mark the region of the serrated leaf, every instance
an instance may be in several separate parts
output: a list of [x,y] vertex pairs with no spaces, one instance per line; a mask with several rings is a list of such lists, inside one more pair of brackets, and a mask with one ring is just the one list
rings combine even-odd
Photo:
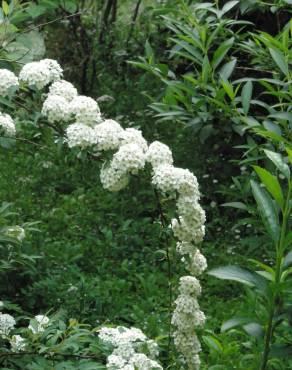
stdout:
[[284,161],[283,157],[279,154],[275,152],[268,150],[264,150],[264,151],[267,156],[275,165],[284,176],[288,179],[290,179],[290,171],[289,167]]
[[278,213],[276,208],[272,200],[269,195],[265,190],[261,188],[257,182],[251,180],[251,185],[253,194],[258,206],[259,212],[261,216],[264,225],[266,229],[274,241],[277,242],[279,238],[280,229],[279,222]]
[[282,210],[284,206],[284,199],[281,187],[279,182],[277,178],[268,171],[265,169],[259,166],[253,166],[254,169],[260,178],[262,182],[281,208]]
[[238,266],[234,266],[230,265],[231,266],[224,266],[213,269],[208,272],[208,274],[216,277],[220,279],[227,280],[236,281],[242,283],[251,287],[257,287],[259,291],[265,290],[266,286],[266,281],[261,277],[249,270],[242,268]]

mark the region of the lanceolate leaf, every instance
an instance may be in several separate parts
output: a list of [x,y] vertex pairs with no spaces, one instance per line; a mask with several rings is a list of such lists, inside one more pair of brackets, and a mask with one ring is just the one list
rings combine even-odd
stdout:
[[259,291],[264,291],[266,287],[266,281],[262,277],[251,271],[240,267],[230,265],[232,266],[224,266],[213,269],[208,272],[208,274],[224,280],[230,280],[240,282],[251,287],[256,287]]
[[250,103],[252,95],[253,86],[251,81],[247,81],[243,87],[242,89],[241,98],[243,109],[244,113],[247,114],[249,110],[250,106]]
[[276,208],[272,200],[267,192],[263,189],[260,186],[257,182],[251,180],[251,185],[254,197],[257,203],[259,211],[265,227],[268,232],[271,236],[275,243],[279,238],[279,230],[280,232],[278,213]]
[[277,49],[269,48],[269,51],[274,61],[283,73],[287,76],[289,72],[289,68],[284,56],[281,51]]
[[224,41],[218,48],[215,52],[212,61],[212,66],[215,70],[216,69],[218,65],[219,65],[227,53],[232,46],[234,42],[234,38],[233,37],[228,40]]
[[269,150],[264,150],[264,151],[267,156],[275,165],[284,176],[288,179],[290,179],[290,170],[288,165],[284,162],[283,157],[279,154]]
[[283,209],[284,205],[284,200],[282,190],[279,182],[277,178],[268,171],[265,169],[258,166],[253,166],[254,169],[260,178],[262,182],[273,197],[277,202],[282,209]]
[[238,326],[241,326],[245,324],[249,323],[253,321],[253,319],[248,317],[233,317],[222,324],[221,328],[221,332],[224,332]]

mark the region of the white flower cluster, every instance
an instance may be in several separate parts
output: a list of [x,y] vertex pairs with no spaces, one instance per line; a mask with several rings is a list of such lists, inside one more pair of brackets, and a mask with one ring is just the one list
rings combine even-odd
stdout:
[[9,341],[11,346],[11,351],[14,352],[20,352],[25,350],[26,346],[25,339],[19,335],[13,335]]
[[66,99],[66,101],[70,102],[78,95],[77,90],[70,82],[64,80],[60,80],[55,82],[49,87],[49,94],[52,95],[56,95],[62,97]]
[[94,126],[101,121],[101,116],[99,107],[96,101],[90,97],[78,95],[70,103],[70,110],[74,116],[76,122],[81,123],[85,125],[92,126]]
[[5,337],[3,338],[7,337],[14,328],[16,323],[15,319],[10,315],[8,314],[2,314],[0,311],[0,336]]
[[45,101],[44,101],[42,109],[42,115],[45,116],[50,123],[59,122],[67,122],[69,121],[71,117],[69,105],[68,101],[62,96],[49,94]]
[[91,146],[96,143],[94,132],[92,128],[81,123],[76,123],[69,125],[66,130],[67,141],[69,147],[75,147],[86,148]]
[[25,237],[25,230],[21,227],[17,225],[16,226],[10,227],[9,227],[5,230],[5,234],[10,237],[17,239],[20,243]]
[[[158,355],[158,345],[152,340],[148,340],[144,333],[140,329],[134,328],[127,329],[129,328],[119,326],[115,328],[105,327],[101,328],[99,332],[99,338],[104,342],[114,347],[112,354],[107,359],[107,368],[110,370],[155,370],[153,369],[162,370],[161,366],[155,359]],[[141,352],[143,348],[147,348],[148,356],[144,353]]]
[[55,60],[47,59],[40,60],[42,61],[28,63],[24,65],[19,74],[19,81],[27,84],[31,87],[36,87],[37,89],[41,89],[51,83],[61,79],[63,71],[59,64]]
[[45,329],[49,323],[49,321],[50,321],[48,317],[44,315],[36,315],[29,325],[28,328],[29,329],[35,334],[44,332]]
[[146,159],[152,166],[154,168],[155,168],[161,165],[172,165],[173,163],[173,158],[172,153],[168,146],[158,141],[155,141],[149,145],[149,148],[147,152]]
[[97,146],[98,151],[100,151],[115,150],[119,148],[121,141],[122,134],[124,130],[123,129],[118,122],[115,121],[111,119],[108,119],[99,124],[94,127],[94,130]]
[[7,136],[10,137],[11,137],[15,136],[16,132],[16,130],[15,125],[13,120],[9,114],[1,113],[0,111],[0,134],[3,133]]
[[18,89],[19,85],[18,79],[14,73],[6,69],[0,69],[0,96],[6,97],[12,94]]
[[205,323],[205,314],[200,310],[197,298],[201,293],[201,287],[199,282],[194,276],[185,276],[180,279],[180,284],[179,288],[180,294],[175,302],[176,307],[173,313],[172,320],[172,324],[177,327],[174,335],[175,344],[177,348],[183,355],[187,364],[189,369],[193,369],[195,370],[199,368],[200,363],[198,355],[201,349],[200,343],[195,333],[195,329],[203,327]]

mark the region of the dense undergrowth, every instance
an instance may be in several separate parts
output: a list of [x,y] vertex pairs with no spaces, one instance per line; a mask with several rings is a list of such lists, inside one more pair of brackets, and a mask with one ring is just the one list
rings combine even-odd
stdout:
[[[176,165],[193,171],[198,178],[202,195],[201,203],[207,214],[206,237],[202,247],[210,270],[223,265],[238,265],[251,269],[268,269],[250,260],[257,260],[269,267],[275,267],[275,256],[265,218],[262,225],[250,183],[257,176],[252,165],[261,165],[278,177],[284,194],[287,188],[281,170],[265,157],[263,148],[279,153],[288,161],[285,148],[291,148],[291,29],[289,1],[262,2],[242,1],[200,3],[196,1],[173,1],[124,1],[30,1],[7,11],[3,2],[1,16],[16,27],[1,32],[1,67],[19,71],[21,64],[45,56],[60,60],[65,68],[65,79],[74,82],[80,92],[91,96],[97,100],[106,118],[113,117],[125,127],[139,128],[148,141],[160,140],[172,149]],[[54,135],[46,128],[39,132],[36,116],[18,122],[19,140],[0,139],[0,201],[11,203],[8,225],[22,225],[27,232],[20,251],[28,257],[12,260],[1,243],[4,264],[0,266],[0,297],[9,313],[22,312],[23,317],[40,313],[51,315],[56,314],[65,319],[75,318],[80,322],[94,326],[110,324],[139,327],[150,338],[156,338],[161,347],[161,362],[165,369],[180,369],[175,350],[169,352],[166,344],[169,328],[169,277],[174,290],[184,269],[171,244],[171,276],[165,253],[165,243],[158,223],[159,211],[154,190],[143,185],[141,178],[134,178],[128,188],[117,193],[109,193],[102,188],[99,178],[100,163],[84,153],[78,155],[55,141]],[[241,286],[235,281],[229,282],[204,274],[201,281],[203,289],[200,305],[208,318],[202,336],[202,369],[289,369],[291,364],[291,291],[288,287],[279,299],[279,322],[275,319],[273,344],[283,345],[273,349],[268,367],[263,367],[261,360],[267,327],[265,305],[250,284]],[[56,363],[37,363],[25,365],[27,369],[55,369]],[[246,318],[231,325],[229,329],[220,326],[229,319],[240,316]],[[82,365],[69,359],[67,369],[83,369]],[[20,369],[19,364],[2,365],[0,352],[0,368]],[[22,101],[17,113],[22,117],[26,115]],[[288,231],[286,253],[291,250]],[[0,99],[1,109],[8,108]]]

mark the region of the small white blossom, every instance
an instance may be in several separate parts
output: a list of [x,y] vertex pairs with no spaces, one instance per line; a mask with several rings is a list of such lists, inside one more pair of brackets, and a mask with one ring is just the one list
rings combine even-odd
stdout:
[[196,244],[202,242],[203,239],[205,235],[205,226],[203,225],[199,225],[198,227],[194,227],[193,223],[188,223],[183,217],[179,217],[179,219],[172,219],[171,225],[173,232],[174,236],[181,241],[185,241],[191,243],[193,243],[192,242]]
[[18,89],[19,85],[18,79],[14,73],[6,69],[0,69],[0,96],[1,96],[5,97],[10,95],[16,91]]
[[141,150],[145,153],[146,153],[148,149],[148,145],[146,140],[143,137],[141,131],[134,128],[126,128],[128,129],[124,130],[121,136],[121,145],[123,145],[133,143],[139,146]]
[[44,101],[42,109],[42,115],[46,117],[50,123],[58,122],[62,121],[67,123],[70,119],[70,115],[71,116],[69,108],[69,104],[65,98],[61,96],[57,95],[53,95],[49,94],[46,100]]
[[173,164],[173,160],[172,153],[168,146],[158,141],[155,141],[150,144],[146,156],[147,163],[148,162],[151,164],[153,168],[159,166],[163,164],[171,165]]
[[101,116],[99,107],[96,101],[93,99],[89,97],[85,96],[76,96],[70,103],[70,110],[75,116],[76,121],[80,123],[82,123],[89,126],[94,126],[101,121]]
[[36,322],[36,326],[31,323],[30,325],[29,323],[28,329],[30,329],[34,334],[38,333],[42,333],[45,329],[49,323],[49,321],[50,321],[48,317],[44,315],[36,315],[34,319]]
[[54,82],[61,79],[63,74],[63,70],[59,64],[56,60],[48,59],[44,59],[39,62],[40,64],[41,65],[49,70],[49,82]]
[[19,335],[13,335],[9,341],[11,346],[11,351],[14,352],[19,352],[24,351],[26,347],[25,340],[24,338]]
[[56,95],[60,96],[64,98],[69,102],[73,100],[77,95],[77,89],[69,82],[64,80],[60,80],[55,82],[49,87],[49,94],[52,95]]
[[16,226],[10,227],[9,227],[5,230],[5,234],[10,237],[14,238],[21,242],[25,237],[25,230],[21,227],[17,225]]
[[16,132],[16,130],[15,125],[13,120],[9,114],[1,113],[0,111],[0,134],[3,133],[7,136],[10,137],[11,137],[15,136]]
[[124,130],[123,129],[118,122],[114,121],[115,120],[108,119],[99,124],[94,127],[94,131],[96,136],[97,144],[97,149],[100,151],[114,150],[118,148],[120,145],[120,141],[122,134]]
[[96,140],[93,129],[90,127],[81,123],[76,123],[69,125],[66,130],[67,141],[70,148],[75,147],[86,148],[96,144]]
[[191,253],[190,256],[189,261],[187,264],[187,268],[191,274],[195,275],[193,276],[198,276],[202,274],[207,268],[207,260],[199,250],[200,249],[196,249],[195,252]]
[[27,84],[31,87],[35,87],[40,90],[50,83],[51,79],[51,75],[50,70],[46,65],[39,62],[32,62],[24,65],[20,72],[19,76],[19,80]]
[[8,314],[2,314],[0,311],[0,336],[5,337],[7,337],[14,328],[16,323],[15,319],[10,315]]
[[127,173],[125,173],[124,169],[123,169],[119,167],[116,168],[110,165],[108,166],[103,166],[100,172],[100,178],[103,188],[108,190],[112,192],[117,192],[123,189],[128,185],[129,181],[129,177]]
[[145,164],[145,155],[143,151],[139,145],[134,143],[130,143],[121,146],[118,151],[114,154],[111,165],[114,168],[121,168],[124,172],[128,172],[133,174],[137,174],[139,170],[144,168]]

